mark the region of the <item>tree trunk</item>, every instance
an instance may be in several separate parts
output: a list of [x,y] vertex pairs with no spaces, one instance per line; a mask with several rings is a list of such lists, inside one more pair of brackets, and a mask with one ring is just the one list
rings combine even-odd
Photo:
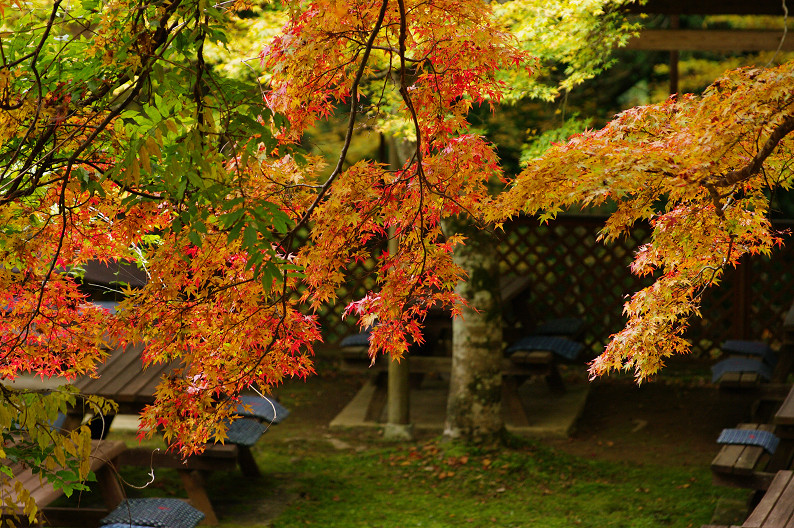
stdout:
[[456,222],[457,231],[467,235],[466,245],[456,247],[454,259],[467,272],[468,280],[459,284],[456,290],[471,305],[462,309],[462,315],[453,320],[452,365],[444,436],[449,439],[456,439],[473,443],[483,443],[497,440],[501,435],[504,426],[501,409],[501,385],[502,331],[499,286],[498,263],[492,237],[474,226]]

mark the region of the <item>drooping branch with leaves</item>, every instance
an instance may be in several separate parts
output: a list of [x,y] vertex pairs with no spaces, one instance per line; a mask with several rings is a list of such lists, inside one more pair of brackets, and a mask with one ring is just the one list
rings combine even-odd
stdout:
[[616,369],[632,370],[639,381],[659,371],[666,357],[690,350],[684,335],[688,319],[699,314],[699,299],[706,288],[718,283],[726,268],[737,264],[744,254],[768,254],[783,238],[772,230],[768,217],[770,195],[777,189],[790,189],[794,180],[794,64],[787,63],[775,68],[728,71],[701,95],[672,96],[667,102],[626,110],[601,130],[586,132],[532,160],[491,210],[494,220],[522,211],[549,219],[572,204],[600,204],[610,201],[618,205],[601,234],[605,240],[620,236],[640,220],[649,220],[653,228],[652,241],[639,249],[632,266],[633,273],[656,275],[655,283],[634,295],[626,304],[627,326],[614,336],[603,354],[591,364],[591,374],[600,375]]
[[[396,254],[377,255],[378,289],[350,307],[366,326],[378,321],[371,348],[399,357],[411,342],[421,341],[420,321],[431,307],[455,304],[454,286],[462,277],[450,254],[460,239],[442,234],[441,219],[465,213],[476,215],[489,200],[488,183],[501,175],[492,146],[470,130],[466,117],[473,104],[494,104],[517,88],[514,71],[527,83],[532,57],[482,2],[384,0],[376,3],[323,1],[286,5],[287,24],[261,55],[262,70],[247,78],[208,61],[209,48],[222,46],[244,26],[243,2],[215,6],[196,0],[137,2],[88,0],[80,3],[0,4],[5,29],[0,46],[0,214],[2,218],[0,286],[3,307],[0,376],[7,381],[25,372],[66,378],[93,374],[109,348],[145,341],[144,364],[179,359],[183,367],[162,383],[155,404],[144,412],[143,428],[158,428],[186,454],[202,448],[204,442],[222,434],[235,396],[252,383],[266,389],[285,377],[310,375],[312,343],[321,336],[312,311],[333,300],[348,265],[369,256],[367,243],[391,231],[398,242]],[[112,314],[88,302],[82,272],[87,262],[137,262],[149,279],[141,290],[120,287],[113,294],[123,302]],[[347,167],[347,150],[362,121],[377,118],[380,130],[399,133],[415,147],[404,166],[395,171],[368,160]],[[298,142],[308,125],[333,113],[340,104],[348,107],[348,134],[328,176],[324,159],[303,153]],[[518,1],[509,21],[517,23],[532,15],[535,3]],[[563,10],[573,17],[572,5],[564,2],[543,21],[551,28]],[[581,8],[583,24],[598,21],[599,9]]]

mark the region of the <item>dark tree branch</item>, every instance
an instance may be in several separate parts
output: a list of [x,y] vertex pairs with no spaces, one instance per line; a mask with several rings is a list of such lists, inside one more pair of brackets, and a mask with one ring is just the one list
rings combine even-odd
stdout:
[[709,183],[717,187],[729,187],[746,180],[758,173],[762,168],[764,162],[774,151],[782,140],[790,133],[794,130],[794,115],[790,115],[780,124],[775,128],[767,140],[750,162],[750,163],[741,168],[716,177],[714,181]]

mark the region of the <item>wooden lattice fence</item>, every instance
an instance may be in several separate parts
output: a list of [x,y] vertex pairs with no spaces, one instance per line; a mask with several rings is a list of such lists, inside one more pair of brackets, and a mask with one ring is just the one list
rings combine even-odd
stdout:
[[[507,224],[498,241],[502,274],[529,277],[529,286],[518,301],[523,320],[538,321],[555,317],[577,316],[585,320],[586,332],[581,339],[592,357],[601,351],[611,335],[621,329],[625,321],[622,310],[626,297],[650,283],[651,279],[633,276],[629,271],[629,265],[637,248],[648,239],[651,230],[646,226],[637,226],[629,236],[606,245],[595,240],[606,218],[593,216],[566,216],[540,226],[536,219],[522,218]],[[765,339],[776,347],[782,339],[782,321],[794,298],[794,243],[775,250],[771,257],[752,257],[735,270],[728,271],[719,288],[712,288],[703,296],[702,319],[693,319],[687,337],[693,342],[693,354],[703,356],[715,353],[725,339]],[[340,302],[319,314],[327,345],[333,345],[346,335],[357,331],[354,320],[341,320],[341,314],[348,302],[361,297],[374,286],[371,263],[364,263],[352,270],[348,287],[340,293]],[[775,226],[781,230],[794,226],[793,222],[779,222]]]

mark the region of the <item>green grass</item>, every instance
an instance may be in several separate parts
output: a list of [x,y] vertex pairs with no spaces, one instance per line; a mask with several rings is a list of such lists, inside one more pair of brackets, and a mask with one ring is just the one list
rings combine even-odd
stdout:
[[[236,472],[211,474],[206,484],[223,528],[244,527],[435,527],[475,526],[514,527],[697,527],[710,521],[720,496],[733,501],[745,496],[741,491],[713,487],[708,468],[635,466],[582,459],[546,448],[541,444],[512,438],[503,448],[470,448],[433,441],[398,445],[384,444],[371,435],[356,448],[337,450],[325,438],[270,440],[265,436],[254,453],[265,477],[250,480]],[[129,496],[185,496],[176,472],[159,470],[155,484],[143,491],[129,489]],[[124,478],[133,484],[147,481],[145,471],[123,471]],[[358,439],[349,434],[345,439],[352,444]]]
[[[263,475],[260,479],[245,478],[238,470],[208,474],[206,486],[223,528],[289,528],[315,526],[327,528],[480,527],[533,527],[544,528],[571,527],[616,528],[699,527],[710,522],[718,503],[744,505],[747,491],[712,486],[708,463],[676,467],[674,459],[664,461],[667,465],[619,463],[575,456],[550,448],[542,443],[512,437],[499,448],[470,447],[443,443],[435,439],[399,444],[385,443],[376,432],[350,431],[332,434],[350,448],[334,448],[324,428],[292,422],[271,429],[253,449]],[[312,383],[296,383],[280,391],[283,404],[297,414],[319,403],[330,390],[345,390],[347,380],[326,371]],[[142,490],[134,489],[150,480],[144,468],[122,468],[122,477],[132,486],[125,488],[128,496],[185,497],[185,492],[177,472],[157,468],[155,482]],[[137,445],[133,434],[112,437]],[[718,519],[725,525],[740,519]]]

